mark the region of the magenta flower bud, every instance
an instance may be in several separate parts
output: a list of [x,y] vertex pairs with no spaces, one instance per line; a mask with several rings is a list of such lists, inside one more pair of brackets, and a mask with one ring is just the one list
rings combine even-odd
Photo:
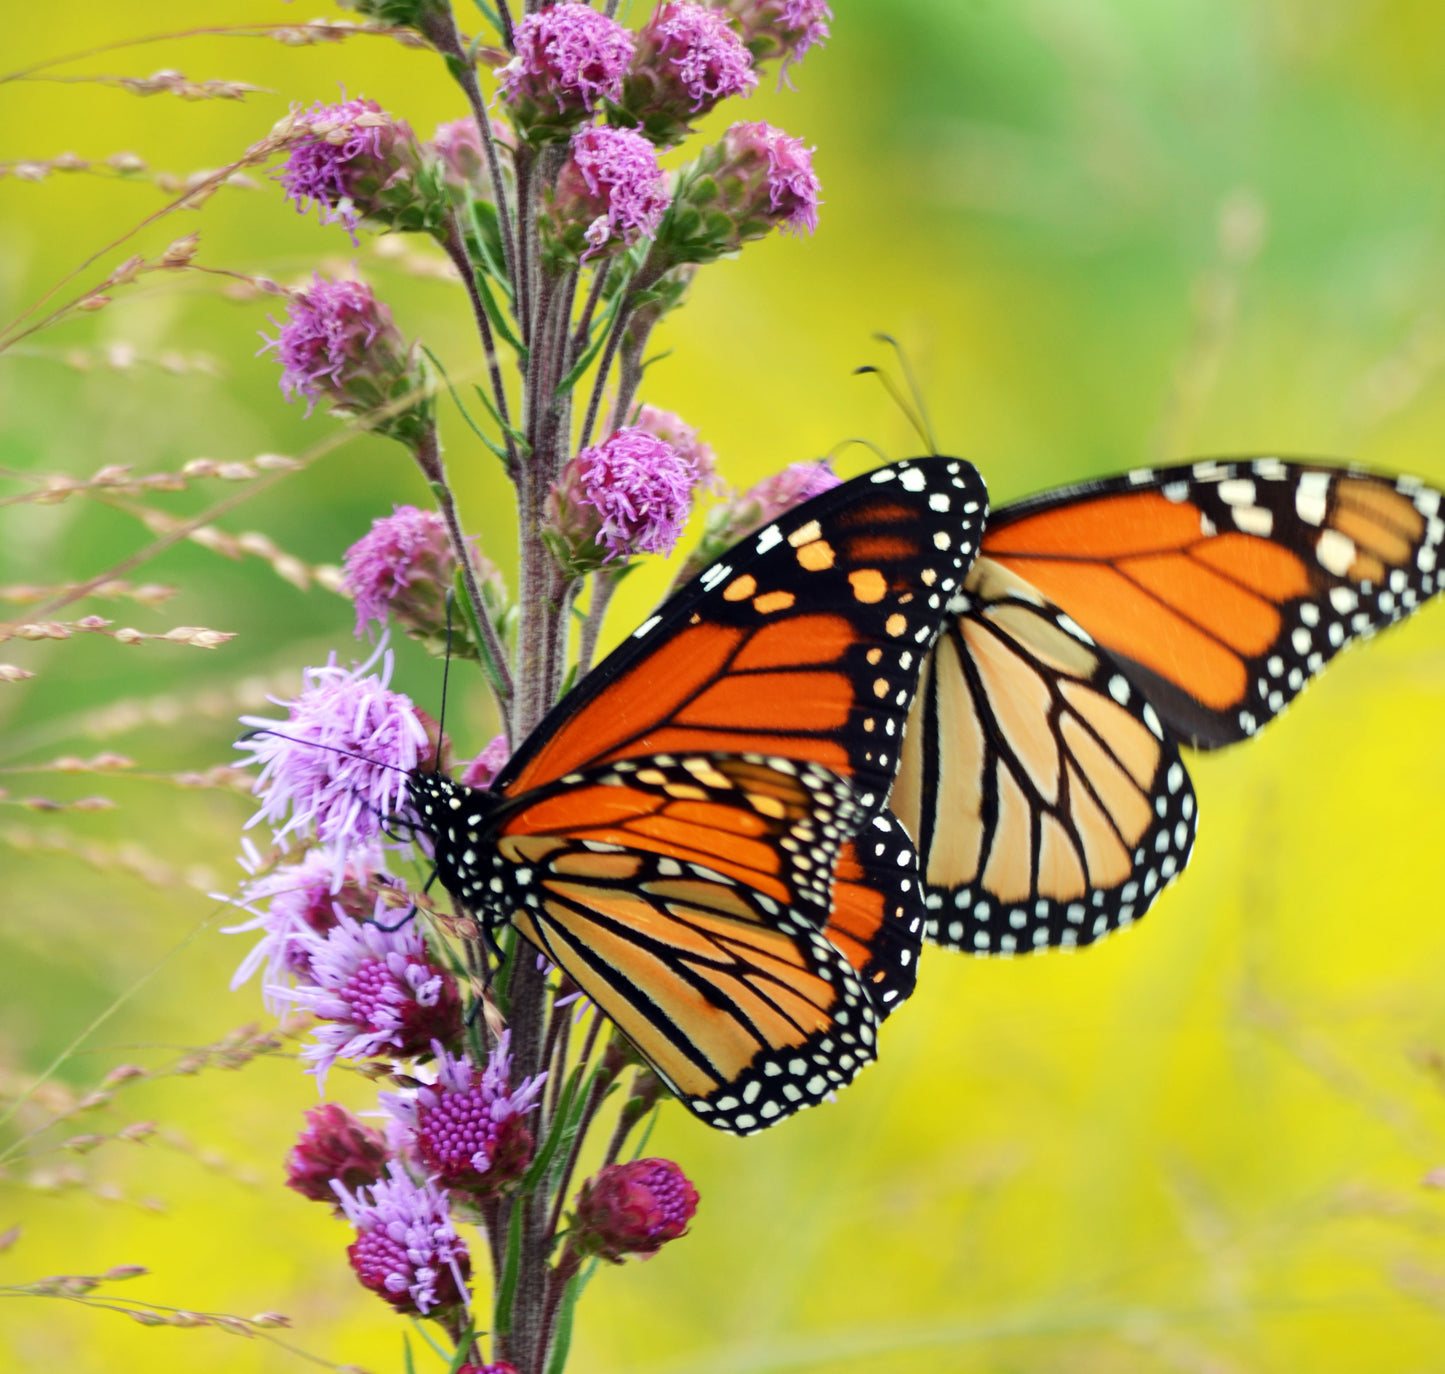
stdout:
[[466,766],[461,779],[465,786],[481,789],[489,788],[508,760],[511,753],[506,735],[500,734],[492,739],[476,757]]
[[263,353],[273,349],[283,369],[280,385],[290,401],[307,396],[309,417],[318,399],[325,399],[334,416],[371,418],[374,431],[413,445],[433,424],[433,406],[415,347],[409,347],[394,326],[389,308],[377,300],[368,284],[358,281],[329,281],[315,273],[312,285],[290,292],[286,321],[269,320],[279,330],[275,340],[263,335]]
[[587,4],[566,0],[521,17],[514,26],[515,58],[495,72],[520,134],[531,143],[559,142],[606,103],[620,98],[623,78],[634,53],[634,38],[624,27]]
[[664,1243],[682,1237],[696,1212],[699,1194],[677,1164],[664,1159],[652,1158],[608,1166],[584,1185],[576,1200],[573,1243],[581,1254],[594,1254],[619,1264],[627,1253],[650,1258]]
[[801,60],[811,47],[822,45],[830,37],[831,6],[824,0],[712,0],[716,6],[733,16],[738,23],[745,43],[758,63],[782,58],[782,70]]
[[659,165],[654,145],[634,131],[604,127],[589,127],[576,133],[541,224],[548,266],[555,272],[597,256],[609,255],[635,244],[640,238],[654,238],[670,202],[666,177]]
[[623,95],[613,116],[616,121],[639,127],[651,140],[665,147],[679,142],[691,132],[690,122],[712,110],[725,97],[750,94],[758,82],[750,53],[731,22],[718,10],[687,0],[669,0],[657,8],[639,34],[638,50],[623,85]]
[[661,439],[635,426],[618,430],[601,444],[583,450],[567,464],[548,501],[549,522],[542,535],[563,569],[574,577],[639,553],[670,554],[686,523],[698,474],[693,461]]
[[316,204],[322,224],[342,223],[356,243],[355,229],[363,219],[382,229],[432,233],[440,226],[447,203],[435,178],[427,173],[410,125],[385,113],[374,100],[358,98],[330,106],[318,103],[306,111],[295,105],[280,127],[291,145],[287,160],[279,175],[287,196],[303,214]]
[[841,484],[841,480],[826,461],[792,463],[781,472],[761,481],[747,491],[720,502],[708,512],[702,538],[677,576],[675,585],[680,585],[714,561],[740,540],[800,504]]
[[[422,148],[441,163],[443,179],[448,188],[454,191],[491,194],[490,174],[480,133],[475,118],[466,117],[437,125],[433,138]],[[513,132],[502,120],[493,118],[491,122],[493,138],[501,147],[510,147]]]
[[429,1182],[418,1184],[396,1166],[372,1186],[351,1190],[338,1183],[335,1189],[343,1212],[359,1233],[347,1253],[359,1281],[402,1313],[424,1315],[468,1303],[469,1254],[452,1221],[446,1193]]
[[[262,766],[254,789],[262,805],[248,825],[266,820],[280,845],[295,835],[312,834],[333,859],[333,883],[338,882],[350,853],[376,843],[385,819],[404,812],[408,775],[434,753],[427,729],[409,698],[388,689],[394,660],[384,641],[366,663],[348,670],[338,667],[333,655],[325,667],[305,670],[302,691],[294,700],[271,699],[289,712],[286,721],[248,716],[241,719],[254,733],[237,744]],[[369,671],[379,658],[384,666],[380,676]]]
[[374,520],[370,531],[347,550],[344,560],[346,584],[355,599],[357,637],[372,620],[384,627],[390,614],[410,630],[433,633],[446,626],[446,592],[451,588],[457,566],[444,519],[437,513],[407,505],[394,507],[393,515]]
[[337,1059],[363,1059],[383,1055],[396,1058],[429,1057],[437,1044],[452,1045],[461,1029],[460,999],[451,976],[432,959],[415,919],[396,930],[343,917],[325,937],[307,937],[311,979],[292,988],[274,988],[274,994],[312,1013],[319,1020],[314,1029],[315,1042],[304,1049],[301,1057],[311,1062],[320,1087]]
[[734,124],[720,143],[708,149],[681,174],[673,210],[663,228],[657,251],[668,264],[683,262],[705,263],[739,250],[743,243],[765,237],[774,227],[796,235],[816,229],[821,186],[813,169],[810,150],[801,141],[764,122]]
[[534,1141],[523,1118],[536,1106],[545,1074],[523,1080],[511,1087],[510,1033],[504,1031],[481,1072],[466,1059],[449,1055],[440,1045],[433,1046],[437,1065],[437,1081],[408,1095],[381,1093],[381,1104],[413,1134],[417,1158],[429,1175],[446,1187],[489,1194],[520,1177],[531,1161]]
[[286,1158],[286,1185],[310,1199],[337,1205],[337,1195],[332,1183],[338,1182],[350,1191],[377,1183],[384,1173],[392,1154],[382,1136],[338,1104],[326,1103],[306,1111],[306,1127]]
[[499,1361],[491,1363],[483,1364],[468,1363],[459,1367],[457,1374],[519,1374],[515,1367],[507,1361]]

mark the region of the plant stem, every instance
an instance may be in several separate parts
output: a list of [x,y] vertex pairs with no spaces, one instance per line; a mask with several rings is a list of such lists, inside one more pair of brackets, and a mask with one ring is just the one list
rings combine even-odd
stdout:
[[[499,157],[485,101],[476,76],[475,67],[463,46],[450,5],[437,8],[425,6],[421,29],[433,46],[451,60],[449,65],[455,78],[461,86],[472,109],[486,156],[497,212],[505,267],[510,277],[516,282],[516,247]],[[499,6],[507,29],[503,37],[511,47],[510,19],[504,3]]]
[[508,473],[516,480],[519,463],[515,442],[512,437],[508,403],[492,330],[475,278],[476,269],[469,258],[457,218],[454,212],[449,219],[443,245],[461,276],[469,296],[488,367],[494,401],[503,423],[503,441],[508,457]]
[[463,581],[478,624],[481,628],[485,650],[491,658],[498,676],[495,690],[502,720],[511,740],[516,738],[512,718],[515,690],[504,651],[481,594],[469,548],[460,523],[453,494],[447,482],[436,429],[433,424],[425,432],[414,451],[415,459],[431,487],[447,526],[454,554],[462,571]]

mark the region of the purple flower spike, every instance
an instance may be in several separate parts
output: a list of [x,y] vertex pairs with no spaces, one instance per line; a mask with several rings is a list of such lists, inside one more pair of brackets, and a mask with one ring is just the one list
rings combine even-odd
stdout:
[[[337,666],[334,654],[325,667],[306,670],[303,691],[292,702],[271,698],[289,711],[285,721],[243,716],[241,722],[259,732],[237,744],[262,766],[255,787],[262,806],[248,824],[268,821],[278,843],[309,830],[333,857],[335,875],[341,875],[348,852],[370,845],[380,835],[383,819],[400,813],[406,804],[408,775],[431,753],[427,732],[409,698],[388,689],[394,660],[384,640],[366,663],[348,670]],[[380,658],[384,667],[379,677],[370,671]]]
[[417,1184],[402,1170],[396,1168],[371,1186],[350,1191],[339,1183],[334,1186],[343,1212],[359,1233],[347,1252],[360,1282],[404,1314],[423,1314],[469,1302],[466,1284],[471,1269],[468,1251],[453,1225],[446,1193],[429,1182]]
[[434,1046],[438,1073],[436,1084],[417,1089],[414,1095],[380,1094],[380,1101],[393,1116],[414,1132],[417,1154],[424,1167],[444,1186],[489,1193],[522,1175],[530,1161],[534,1141],[522,1118],[536,1106],[545,1074],[525,1079],[511,1088],[510,1032],[504,1030],[483,1071],[478,1071],[468,1060],[447,1054],[440,1045]]
[[452,1043],[460,1026],[460,1000],[450,977],[432,961],[415,919],[395,931],[343,917],[327,936],[306,939],[311,981],[292,988],[272,987],[274,994],[311,1012],[320,1020],[314,1031],[315,1042],[302,1051],[322,1087],[327,1073],[338,1059],[363,1059],[385,1054],[406,1058],[429,1054],[435,1042]]
[[698,1193],[677,1164],[663,1159],[651,1158],[607,1166],[584,1186],[577,1199],[575,1243],[582,1252],[596,1254],[613,1262],[621,1262],[626,1254],[636,1254],[645,1258],[656,1254],[663,1244],[683,1236],[697,1209]]
[[511,752],[506,735],[500,733],[490,741],[476,758],[467,765],[461,780],[465,786],[484,789],[489,788],[510,757]]
[[655,146],[635,131],[604,127],[588,127],[573,136],[568,160],[561,171],[545,225],[550,259],[554,267],[627,248],[641,239],[654,237],[670,202],[665,174],[659,166]]
[[286,1184],[309,1199],[337,1205],[337,1196],[332,1184],[337,1181],[350,1190],[377,1183],[385,1170],[392,1153],[381,1136],[340,1105],[327,1102],[306,1112],[306,1127],[289,1153],[286,1162]]
[[655,11],[639,35],[639,50],[625,82],[619,118],[638,125],[647,136],[665,147],[677,143],[690,132],[689,122],[712,109],[725,98],[752,93],[758,82],[750,52],[725,14],[690,0],[669,0]]
[[266,984],[279,984],[294,977],[309,978],[310,966],[306,937],[325,934],[345,915],[359,920],[369,916],[385,921],[386,903],[369,888],[375,876],[384,876],[384,859],[380,848],[355,852],[338,876],[333,857],[320,849],[308,852],[298,864],[282,867],[245,885],[236,904],[253,915],[249,921],[222,929],[222,934],[264,931],[263,937],[248,953],[229,984],[233,990],[244,984],[264,963]]
[[355,229],[362,218],[370,217],[386,227],[419,230],[434,228],[435,208],[427,189],[414,183],[419,161],[414,135],[406,122],[392,118],[374,100],[359,98],[329,106],[319,103],[304,111],[294,107],[286,122],[291,136],[291,150],[279,176],[289,198],[303,214],[316,204],[322,224],[342,223],[356,243]]
[[691,508],[692,493],[698,476],[695,464],[668,443],[636,426],[617,430],[603,443],[583,450],[564,468],[561,480],[552,490],[549,542],[555,554],[573,571],[587,571],[637,553],[669,554],[679,538]]
[[496,72],[501,90],[525,136],[542,141],[555,141],[597,110],[603,102],[620,99],[624,74],[635,53],[634,38],[624,27],[586,4],[565,1],[523,16],[514,26],[515,58]]

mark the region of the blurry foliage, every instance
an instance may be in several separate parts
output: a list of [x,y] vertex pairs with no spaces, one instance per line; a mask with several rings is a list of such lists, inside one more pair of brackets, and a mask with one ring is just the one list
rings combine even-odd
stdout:
[[[1296,711],[1247,750],[1194,761],[1204,822],[1192,870],[1143,926],[1086,953],[1000,963],[930,955],[916,999],[885,1036],[883,1061],[836,1103],[753,1141],[721,1139],[667,1112],[652,1143],[683,1161],[704,1197],[692,1238],[655,1263],[604,1274],[578,1334],[577,1366],[604,1374],[766,1374],[770,1371],[1409,1371],[1432,1367],[1445,1343],[1445,1204],[1418,1181],[1445,1158],[1445,933],[1439,893],[1445,622],[1436,608],[1333,668]],[[1156,458],[1244,451],[1335,454],[1445,482],[1445,10],[1416,0],[842,0],[831,46],[805,63],[786,109],[765,89],[750,108],[816,143],[827,203],[816,240],[771,242],[702,274],[643,395],[696,424],[738,483],[863,435],[901,456],[914,441],[877,386],[849,377],[886,327],[913,351],[944,446],[978,460],[999,498]],[[215,522],[226,536],[264,531],[272,552],[238,558],[188,540],[123,576],[176,594],[82,606],[148,632],[203,625],[238,636],[213,652],[94,636],[6,644],[1,655],[37,676],[0,685],[0,768],[120,749],[136,775],[0,775],[11,795],[74,799],[102,790],[118,806],[94,813],[0,814],[0,1059],[6,1092],[40,1070],[126,991],[142,984],[60,1069],[54,1101],[80,1100],[120,1061],[162,1068],[256,1014],[257,990],[224,991],[241,945],[216,934],[246,798],[156,777],[227,763],[236,715],[351,638],[348,605],[292,568],[326,568],[392,502],[424,500],[417,475],[382,441],[358,438],[246,497]],[[346,1229],[280,1187],[280,1165],[312,1085],[269,1054],[243,1070],[137,1080],[77,1128],[107,1137],[143,1119],[189,1147],[117,1142],[66,1156],[64,1187],[36,1161],[9,1160],[0,1190],[0,1229],[24,1228],[0,1258],[0,1285],[143,1264],[124,1297],[208,1313],[286,1312],[297,1344],[330,1360],[400,1370],[402,1323],[354,1283],[342,1257]],[[7,321],[201,169],[224,166],[296,100],[365,93],[427,131],[460,109],[426,57],[374,36],[312,47],[211,36],[106,53],[56,74],[146,77],[158,69],[265,88],[238,100],[141,99],[119,84],[0,85],[0,163],[138,154],[147,174],[0,179],[0,315]],[[267,304],[190,273],[151,279],[0,362],[0,466],[9,474],[86,478],[110,463],[144,474],[304,453],[332,431],[281,402],[273,364],[253,357]],[[431,265],[298,218],[273,191],[224,186],[206,206],[148,227],[124,250],[152,254],[199,227],[202,264],[286,280],[355,261],[458,378],[476,365],[458,292]],[[12,1369],[273,1371],[305,1367],[275,1346],[216,1330],[166,1331],[40,1298],[6,1300],[0,1359]],[[0,586],[66,583],[106,572],[154,537],[132,515],[83,494],[57,504],[0,506]],[[4,66],[194,23],[193,4],[62,2],[7,11]],[[498,471],[452,413],[445,419],[463,510],[498,563],[511,555]],[[181,519],[241,490],[203,479],[146,503]],[[667,575],[653,567],[622,587],[611,635],[640,619]],[[402,644],[401,684],[426,706],[437,700],[438,668]],[[456,705],[462,754],[492,733],[477,699]]]

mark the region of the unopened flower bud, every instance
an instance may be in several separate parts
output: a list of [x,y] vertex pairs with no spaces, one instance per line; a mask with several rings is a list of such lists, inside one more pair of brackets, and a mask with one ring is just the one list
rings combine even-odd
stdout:
[[750,53],[727,16],[716,9],[687,0],[669,0],[656,9],[638,36],[638,49],[623,84],[623,95],[612,115],[615,121],[639,128],[648,138],[663,146],[675,145],[691,132],[691,123],[730,96],[749,94],[758,84]]
[[146,1267],[137,1265],[118,1265],[109,1269],[101,1276],[104,1281],[120,1281],[147,1275],[150,1271]]
[[765,237],[774,227],[796,235],[816,229],[821,185],[813,169],[810,149],[801,141],[764,122],[734,124],[720,143],[704,151],[681,175],[672,210],[661,231],[658,248],[668,263],[704,263],[740,249],[743,243]]
[[801,59],[811,47],[822,45],[830,36],[829,24],[833,16],[828,0],[712,0],[715,5],[735,18],[748,48],[759,63],[781,58],[784,70]]
[[548,523],[542,535],[558,562],[570,575],[578,576],[638,553],[670,554],[688,517],[698,473],[692,460],[658,437],[634,426],[617,430],[601,444],[583,450],[568,463],[548,499]]
[[356,242],[356,227],[363,219],[382,229],[432,233],[440,228],[448,205],[437,175],[429,170],[408,124],[385,113],[375,101],[361,98],[330,106],[318,104],[305,111],[293,107],[286,126],[293,145],[279,177],[289,197],[303,214],[315,203],[323,224],[342,223]]
[[[467,117],[439,124],[432,139],[423,147],[440,163],[444,183],[452,191],[491,194],[490,174],[480,133],[475,118]],[[511,129],[498,119],[493,119],[491,125],[494,140],[504,148],[511,142]]]
[[485,1364],[467,1363],[459,1367],[457,1374],[518,1374],[515,1366],[505,1360]]
[[658,163],[656,149],[645,137],[631,130],[589,126],[572,138],[569,154],[541,222],[546,260],[553,271],[632,246],[641,238],[653,239],[670,202],[666,177]]
[[657,1253],[663,1244],[683,1236],[697,1209],[698,1193],[677,1164],[663,1159],[652,1158],[607,1166],[581,1189],[576,1202],[573,1243],[581,1254],[593,1254],[618,1263],[629,1253],[649,1257]]
[[273,349],[283,368],[281,385],[288,398],[308,397],[308,416],[319,398],[327,401],[334,415],[371,418],[375,431],[413,446],[432,428],[433,404],[425,389],[425,376],[414,347],[409,348],[393,324],[390,309],[376,299],[368,284],[356,281],[329,281],[314,273],[313,285],[292,291],[285,323],[270,320],[279,330],[276,339],[266,338],[263,350]]
[[331,1102],[311,1109],[306,1114],[307,1125],[286,1158],[286,1185],[307,1198],[338,1205],[333,1182],[339,1182],[350,1191],[373,1184],[384,1174],[391,1152],[380,1134],[360,1121],[342,1106]]
[[566,0],[521,17],[513,27],[515,58],[496,71],[502,93],[522,137],[532,144],[561,141],[605,103],[621,98],[623,78],[635,51],[634,37],[623,26],[584,3]]

